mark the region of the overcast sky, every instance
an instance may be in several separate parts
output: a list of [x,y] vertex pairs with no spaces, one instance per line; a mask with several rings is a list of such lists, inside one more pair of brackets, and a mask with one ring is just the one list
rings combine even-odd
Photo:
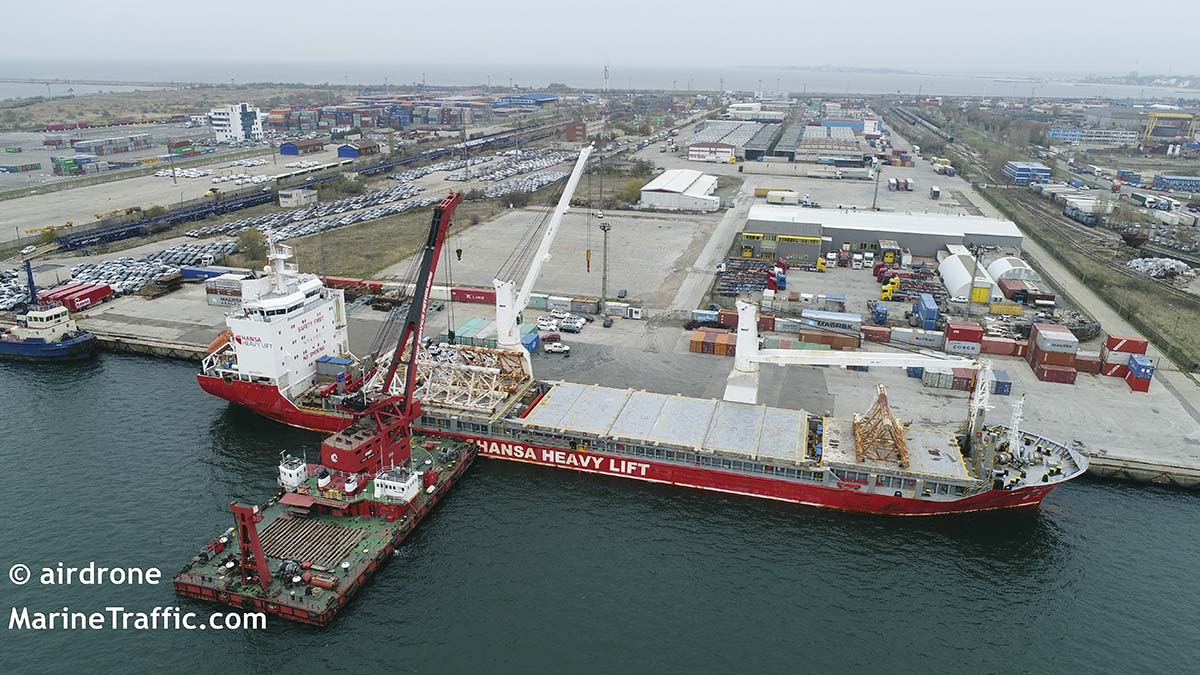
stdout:
[[1144,6],[1132,0],[1091,0],[1083,2],[873,0],[766,2],[699,0],[668,2],[613,0],[583,3],[543,0],[455,0],[451,2],[396,0],[204,0],[197,2],[122,0],[68,0],[43,6],[23,0],[0,0],[4,29],[0,47],[0,74],[14,76],[12,59],[134,59],[162,63],[174,60],[582,65],[702,67],[831,65],[932,71],[1029,72],[1200,72],[1200,45],[1189,32],[1200,22],[1200,0],[1157,0]]

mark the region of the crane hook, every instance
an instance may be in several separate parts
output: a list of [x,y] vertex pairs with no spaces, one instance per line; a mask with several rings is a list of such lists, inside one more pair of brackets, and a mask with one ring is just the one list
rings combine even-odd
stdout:
[[463,252],[463,250],[460,246],[459,248],[456,248],[455,252],[457,261],[461,261]]

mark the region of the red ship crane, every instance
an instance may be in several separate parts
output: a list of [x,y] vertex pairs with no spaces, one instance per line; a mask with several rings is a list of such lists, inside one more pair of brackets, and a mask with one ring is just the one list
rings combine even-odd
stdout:
[[422,415],[420,403],[414,395],[417,384],[417,357],[426,317],[436,267],[456,207],[462,200],[462,193],[451,193],[434,208],[432,220],[413,288],[412,300],[381,390],[385,394],[390,391],[400,365],[405,365],[403,394],[382,397],[357,414],[353,423],[342,431],[325,439],[321,448],[322,464],[331,469],[356,474],[369,471],[373,473],[403,464],[411,455],[411,423]]

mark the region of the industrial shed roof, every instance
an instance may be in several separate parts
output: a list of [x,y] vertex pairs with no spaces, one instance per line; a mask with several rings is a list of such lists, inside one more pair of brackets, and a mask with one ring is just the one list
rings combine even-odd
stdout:
[[742,146],[752,138],[763,125],[752,122],[710,121],[705,123],[705,127],[694,135],[690,144],[722,143],[736,146]]
[[870,229],[874,231],[955,236],[976,235],[1022,238],[1021,233],[1014,223],[1008,220],[988,218],[980,216],[962,216],[942,214],[917,214],[859,211],[846,211],[831,209],[813,209],[789,205],[754,204],[749,211],[747,230],[755,222],[809,223],[818,224],[825,228],[844,229]]

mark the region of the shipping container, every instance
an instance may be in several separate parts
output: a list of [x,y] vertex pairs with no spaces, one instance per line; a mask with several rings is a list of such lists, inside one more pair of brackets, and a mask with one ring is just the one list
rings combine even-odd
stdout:
[[833,312],[811,309],[804,309],[800,315],[806,325],[822,328],[844,331],[859,331],[863,325],[861,315],[853,313]]
[[760,314],[758,318],[758,329],[761,331],[775,331],[775,318],[773,315],[765,314]]
[[886,326],[863,326],[862,332],[865,339],[869,341],[881,343],[886,343],[890,342],[891,334],[891,329]]
[[1036,345],[1030,345],[1026,358],[1030,365],[1035,368],[1041,365],[1052,365],[1064,367],[1074,367],[1074,352],[1044,351]]
[[1150,378],[1143,378],[1137,377],[1135,373],[1130,371],[1125,374],[1124,379],[1131,391],[1144,393],[1149,391],[1151,380]]
[[943,350],[947,353],[965,356],[978,356],[981,352],[981,344],[978,342],[951,340],[947,339],[944,344]]
[[983,338],[983,328],[978,324],[966,322],[952,321],[947,321],[945,331],[945,337],[947,341],[978,342]]
[[906,373],[908,377],[913,378],[922,378],[924,373],[924,368],[917,366],[907,366],[906,369]]
[[494,289],[463,287],[454,287],[450,289],[450,300],[457,302],[494,305],[496,302],[496,293]]
[[1083,354],[1077,353],[1075,356],[1074,366],[1077,371],[1088,374],[1099,374],[1104,363],[1098,354]]
[[113,289],[107,284],[90,284],[86,287],[78,289],[60,298],[59,302],[73,312],[78,312],[108,299],[114,295]]
[[570,312],[571,308],[571,298],[562,296],[547,296],[547,310],[558,310],[566,312]]
[[1006,370],[996,369],[992,371],[993,380],[992,385],[992,393],[999,395],[1010,395],[1012,391],[1012,381]]
[[938,349],[944,344],[944,333],[937,331],[930,331],[919,329],[898,327],[894,327],[891,332],[891,342],[896,343]]
[[980,353],[992,355],[1015,355],[1016,347],[1016,341],[1009,338],[999,338],[984,336],[980,343]]
[[1120,364],[1107,364],[1107,363],[1102,366],[1101,373],[1103,375],[1113,377],[1123,378],[1127,375],[1129,371],[1127,366]]
[[600,299],[597,297],[577,297],[572,299],[571,306],[571,312],[579,314],[597,314],[599,311],[599,305]]
[[531,293],[528,305],[529,308],[543,310],[547,309],[547,294],[539,293]]
[[1042,364],[1035,367],[1035,376],[1040,380],[1046,382],[1073,384],[1075,383],[1076,375],[1074,368],[1047,364]]
[[1106,337],[1104,347],[1110,351],[1128,353],[1145,354],[1148,347],[1148,340],[1136,337],[1119,336],[1108,334]]
[[1133,376],[1138,378],[1149,379],[1153,376],[1155,369],[1153,362],[1145,354],[1131,354],[1126,365]]
[[718,321],[720,324],[730,328],[736,328],[738,325],[738,315],[737,311],[728,309],[722,309],[718,311]]

